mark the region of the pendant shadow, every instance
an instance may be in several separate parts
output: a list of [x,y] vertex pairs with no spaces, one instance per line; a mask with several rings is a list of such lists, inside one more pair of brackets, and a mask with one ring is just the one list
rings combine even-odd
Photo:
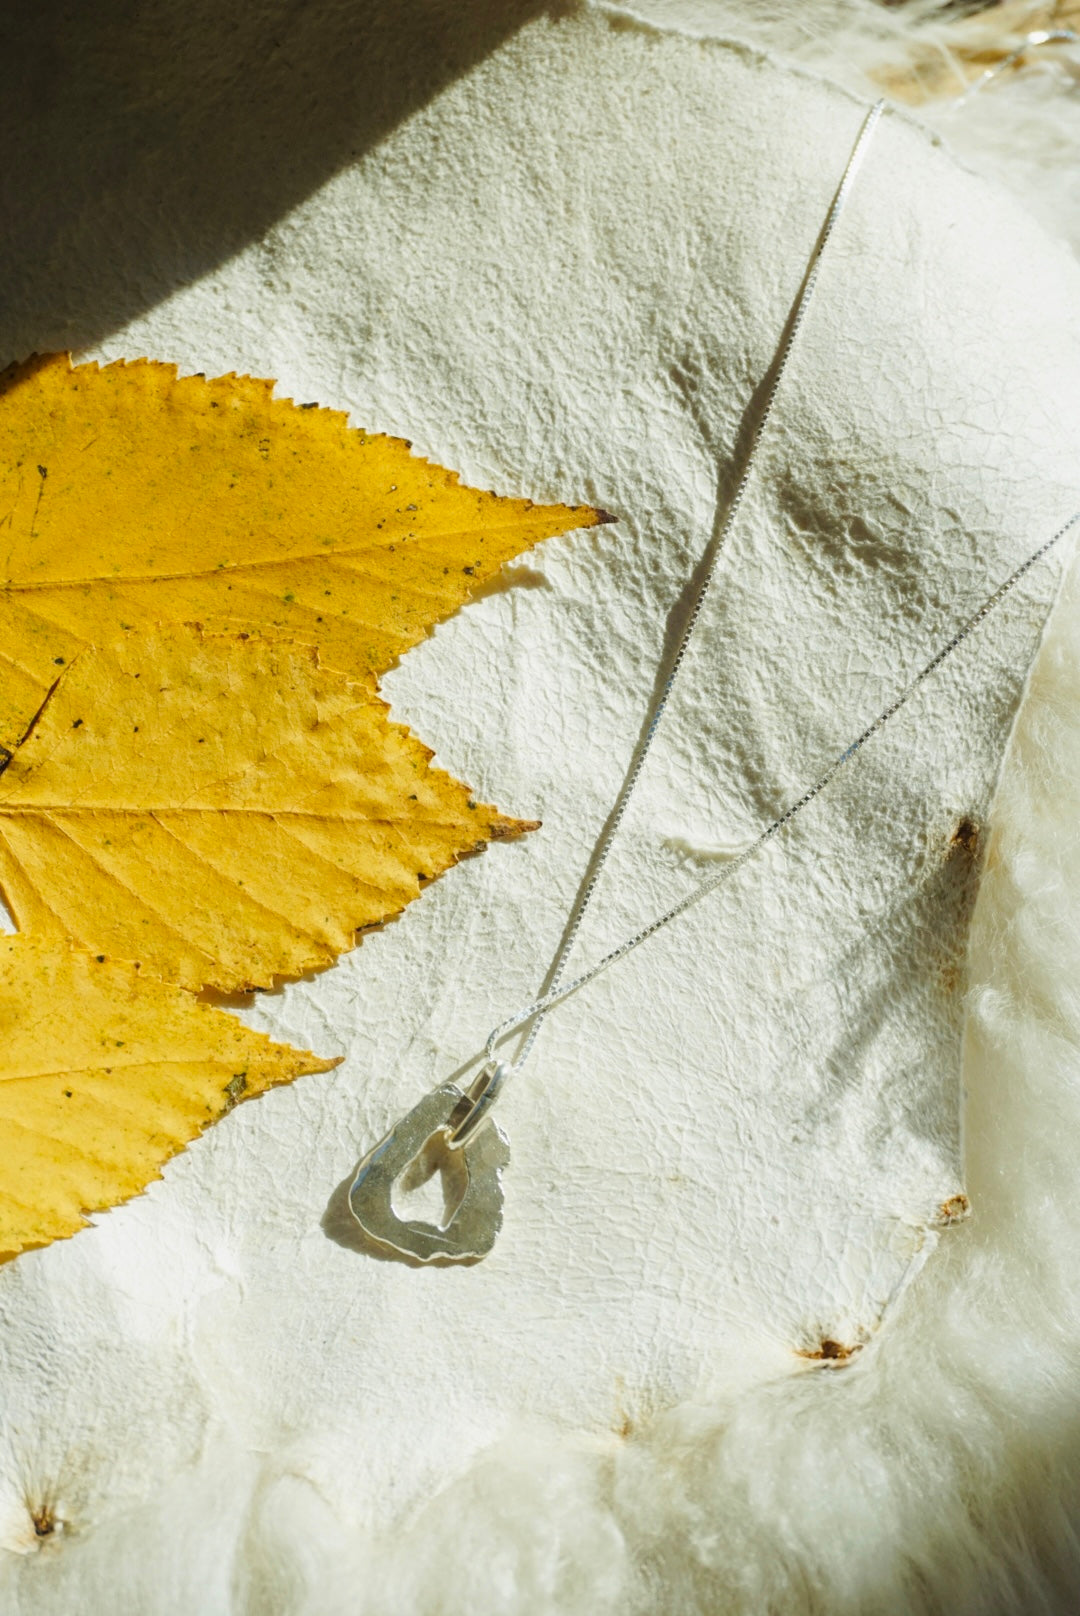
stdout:
[[439,1258],[423,1261],[392,1247],[385,1246],[369,1237],[352,1213],[349,1204],[349,1193],[356,1175],[355,1166],[333,1191],[320,1222],[320,1226],[327,1238],[343,1248],[383,1262],[390,1262],[418,1270],[472,1267],[482,1259],[478,1257],[450,1260]]

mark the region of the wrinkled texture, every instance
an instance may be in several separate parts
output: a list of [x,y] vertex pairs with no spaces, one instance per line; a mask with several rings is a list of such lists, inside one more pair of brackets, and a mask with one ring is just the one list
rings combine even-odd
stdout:
[[551,534],[596,523],[601,513],[583,508],[546,508],[459,486],[457,475],[410,455],[408,442],[348,429],[344,414],[273,398],[273,383],[245,376],[177,377],[175,365],[145,362],[71,367],[62,353],[10,366],[0,379],[0,742],[9,747],[21,736],[57,673],[79,650],[164,621],[201,621],[204,625],[257,628],[321,646],[324,663],[353,675],[383,671],[513,557]]
[[389,717],[371,679],[360,686],[323,667],[316,649],[178,628],[84,651],[61,676],[28,735],[0,777],[0,886],[20,930],[138,961],[145,970],[189,989],[244,990],[325,966],[354,944],[356,930],[384,923],[461,856],[531,828],[475,801],[466,787],[429,765],[430,751]]
[[758,5],[742,0],[632,0],[605,10],[693,36],[721,37],[746,49],[781,52],[783,57],[871,99],[881,94],[917,108],[920,121],[940,134],[959,161],[1008,188],[1051,232],[1080,250],[1080,55],[1079,45],[1061,40],[1026,49],[1018,59],[1004,65],[1032,32],[1080,31],[1079,0],[1002,0],[970,9],[947,0],[906,0],[886,5],[877,0],[770,0]]
[[0,1027],[4,1028],[0,1078],[0,1258],[78,1231],[91,1213],[135,1196],[160,1175],[161,1165],[239,1102],[300,1075],[328,1071],[336,1062],[281,1046],[185,993],[140,973],[136,968],[33,938],[0,938]]
[[[384,686],[394,709],[493,801],[544,817],[543,831],[462,868],[328,974],[257,1001],[248,1018],[349,1055],[336,1074],[291,1085],[228,1117],[141,1202],[0,1276],[6,1419],[0,1473],[0,1532],[9,1548],[0,1588],[19,1616],[67,1616],[72,1609],[345,1616],[586,1613],[1002,1616],[1075,1604],[1076,1206],[1076,779],[1075,593],[1041,662],[1027,717],[1043,740],[1013,754],[1023,788],[990,811],[990,788],[1054,576],[1032,578],[787,839],[731,889],[554,1015],[500,1115],[512,1142],[504,1228],[492,1255],[468,1271],[419,1273],[346,1250],[338,1187],[392,1118],[475,1051],[491,1024],[535,992],[644,713],[661,648],[864,107],[752,49],[677,39],[571,12],[526,28],[230,262],[110,337],[100,356],[167,351],[191,369],[259,368],[298,398],[326,397],[486,485],[618,510],[619,529],[550,542],[492,593],[418,645]],[[972,601],[1075,507],[1079,284],[1076,266],[999,193],[975,179],[906,118],[888,115],[836,240],[775,418],[758,493],[719,576],[694,677],[672,711],[581,957],[673,893],[835,752]],[[968,1062],[970,1220],[927,1224],[961,1193],[956,1125],[966,906],[988,868]],[[410,32],[383,63],[385,85],[416,44]],[[32,1527],[43,1501],[59,1525],[48,1543]]]

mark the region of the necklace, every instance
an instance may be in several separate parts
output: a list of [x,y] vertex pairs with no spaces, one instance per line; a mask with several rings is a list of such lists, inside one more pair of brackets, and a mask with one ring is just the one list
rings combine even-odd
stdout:
[[[501,1173],[509,1161],[508,1139],[490,1115],[508,1080],[522,1070],[548,1011],[585,986],[723,884],[799,815],[1042,558],[1080,521],[1079,510],[994,589],[878,716],[832,761],[822,774],[754,839],[684,897],[575,977],[565,980],[566,964],[671,697],[729,534],[739,512],[787,365],[814,293],[822,259],[848,199],[885,103],[878,101],[865,118],[820,233],[767,380],[764,400],[730,501],[718,510],[704,556],[704,571],[659,694],[593,853],[585,880],[549,972],[546,992],[492,1029],[485,1046],[486,1062],[467,1089],[447,1080],[428,1093],[361,1160],[349,1193],[349,1207],[374,1251],[419,1263],[475,1262],[491,1249],[502,1223]],[[400,1217],[393,1207],[394,1186],[412,1187],[438,1172],[454,1206],[442,1225]],[[528,1022],[529,1029],[516,1060],[499,1060],[494,1052],[501,1042]]]

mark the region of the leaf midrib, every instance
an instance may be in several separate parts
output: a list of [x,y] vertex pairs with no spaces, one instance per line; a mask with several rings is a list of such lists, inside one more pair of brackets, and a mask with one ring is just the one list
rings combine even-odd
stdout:
[[339,545],[308,552],[301,551],[286,556],[247,562],[232,562],[180,572],[156,572],[140,574],[97,574],[75,579],[5,581],[0,584],[0,593],[19,593],[61,589],[85,588],[111,584],[168,583],[174,581],[220,577],[228,574],[336,558],[386,550],[390,545],[410,542],[447,541],[479,534],[483,540],[487,535],[518,531],[523,523],[520,519],[500,524],[480,523],[473,527],[426,532],[420,536],[409,533],[347,546]]
[[341,820],[391,828],[402,824],[449,829],[467,822],[463,819],[454,821],[419,819],[414,813],[398,818],[374,818],[359,812],[302,810],[247,807],[219,807],[190,805],[148,805],[141,807],[115,806],[105,803],[83,805],[39,803],[23,805],[0,803],[0,817],[12,818],[29,814],[91,815],[105,813],[117,815],[153,817],[158,814],[227,814],[248,815],[272,819]]

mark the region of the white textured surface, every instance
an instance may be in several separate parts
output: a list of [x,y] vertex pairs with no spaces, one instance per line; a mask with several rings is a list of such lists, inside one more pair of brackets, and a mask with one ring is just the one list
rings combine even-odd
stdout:
[[[877,1346],[841,1381],[788,1377],[824,1338],[859,1343],[928,1251],[941,1204],[961,1189],[956,1124],[960,998],[955,986],[973,880],[950,838],[963,818],[980,824],[1055,573],[1034,578],[790,834],[730,887],[554,1016],[503,1115],[513,1141],[505,1230],[493,1256],[473,1270],[417,1272],[347,1250],[337,1184],[401,1108],[476,1050],[491,1024],[533,996],[644,711],[666,623],[702,544],[748,401],[766,369],[863,111],[855,101],[755,55],[574,16],[531,24],[240,256],[107,340],[100,355],[173,357],[186,368],[276,375],[281,393],[350,408],[358,425],[400,433],[472,482],[538,498],[595,499],[620,525],[554,542],[411,654],[383,688],[440,758],[503,808],[544,818],[542,833],[460,867],[329,975],[260,1000],[251,1018],[277,1035],[349,1058],[340,1069],[238,1109],[144,1196],[76,1239],[0,1271],[6,1406],[0,1536],[10,1549],[34,1543],[28,1507],[48,1498],[71,1529],[41,1556],[0,1565],[12,1610],[103,1610],[180,1611],[629,1608],[623,1544],[646,1556],[663,1521],[683,1549],[663,1570],[686,1609],[713,1575],[752,1581],[755,1553],[709,1556],[711,1429],[736,1405],[750,1447],[797,1409],[824,1441],[823,1402],[886,1371]],[[976,603],[1074,508],[1080,431],[1079,272],[1018,211],[893,115],[881,128],[826,265],[744,519],[730,546],[685,683],[581,944],[586,959],[686,886],[702,860],[679,849],[736,845],[811,780]],[[463,1474],[395,1565],[374,1542]],[[677,1407],[636,1457],[610,1471],[611,1433]],[[809,1463],[791,1539],[813,1538],[815,1467]],[[548,1446],[505,1457],[528,1417]]]
[[976,90],[971,89],[975,62],[981,71],[1021,47],[1030,32],[1076,29],[1075,8],[1066,3],[1047,7],[1042,0],[1003,0],[970,8],[951,5],[948,0],[907,0],[887,5],[878,0],[656,0],[626,0],[609,8],[616,14],[636,16],[647,25],[679,31],[692,37],[725,38],[753,48],[777,51],[810,70],[871,98],[898,85],[915,98],[919,120],[939,133],[962,162],[1006,185],[1045,226],[1080,250],[1080,97],[1075,93],[1080,64],[1080,45],[1060,40],[1027,50],[1023,57]]

